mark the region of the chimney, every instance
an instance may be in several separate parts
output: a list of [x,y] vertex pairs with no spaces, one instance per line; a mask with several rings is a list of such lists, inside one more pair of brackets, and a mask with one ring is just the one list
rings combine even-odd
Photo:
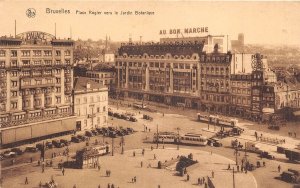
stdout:
[[90,89],[90,82],[87,82],[86,87],[88,89]]

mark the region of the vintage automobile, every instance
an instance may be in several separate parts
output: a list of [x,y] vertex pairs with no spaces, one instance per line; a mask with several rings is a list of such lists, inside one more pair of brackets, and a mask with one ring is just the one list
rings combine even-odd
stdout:
[[275,157],[267,152],[266,151],[262,151],[260,154],[260,157],[270,159],[275,159]]
[[16,156],[17,154],[14,152],[7,150],[9,151],[5,151],[3,154],[5,158],[12,158]]
[[76,136],[72,136],[71,138],[71,142],[78,143],[82,141]]
[[57,148],[61,148],[65,146],[65,144],[60,142],[59,140],[52,140],[52,144]]
[[216,138],[209,138],[207,141],[207,145],[217,147],[221,147],[222,145],[222,143],[220,143],[220,140]]
[[90,131],[85,131],[85,136],[90,137],[94,136],[92,135],[94,134]]
[[17,153],[15,154],[19,155],[23,154],[23,151],[19,148],[12,148],[11,151]]
[[135,117],[131,116],[130,117],[129,121],[136,122],[137,122],[137,119]]
[[30,146],[27,146],[25,149],[26,152],[37,152],[38,150],[38,148],[33,146],[34,145]]

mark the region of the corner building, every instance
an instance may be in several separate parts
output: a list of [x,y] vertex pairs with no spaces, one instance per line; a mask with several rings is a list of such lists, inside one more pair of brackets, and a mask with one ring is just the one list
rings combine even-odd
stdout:
[[61,40],[47,33],[36,31],[29,31],[18,35],[14,38],[10,37],[0,37],[0,111],[1,145],[11,145],[36,140],[66,133],[75,129],[75,116],[73,116],[72,92],[73,86],[73,50],[74,42],[71,40]]

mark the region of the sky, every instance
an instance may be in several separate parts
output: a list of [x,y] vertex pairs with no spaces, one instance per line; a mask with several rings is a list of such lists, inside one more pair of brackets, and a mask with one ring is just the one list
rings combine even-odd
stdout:
[[[300,2],[223,2],[209,1],[205,2],[189,1],[165,1],[139,2],[131,1],[127,2],[121,1],[97,1],[91,2],[79,1],[0,1],[0,36],[7,35],[14,35],[14,22],[16,19],[17,25],[17,34],[28,31],[41,31],[54,34],[56,25],[56,34],[58,38],[67,38],[71,36],[74,39],[91,39],[95,40],[104,39],[106,35],[110,36],[111,40],[116,41],[128,41],[130,35],[133,41],[139,41],[141,35],[143,41],[159,41],[159,37],[176,37],[176,35],[159,35],[160,30],[178,29],[204,27],[208,27],[208,33],[192,34],[183,34],[184,37],[195,36],[201,36],[209,34],[214,35],[229,35],[229,39],[237,39],[238,33],[244,33],[245,37],[245,43],[268,44],[300,45]],[[120,15],[121,10],[122,12],[130,11],[145,11],[154,12],[154,15]],[[53,10],[70,10],[70,14],[46,14],[46,8]],[[29,7],[36,10],[36,14],[34,18],[30,18],[26,16],[26,11]],[[101,11],[102,15],[95,15],[89,14],[90,9],[92,11]],[[105,11],[114,13],[112,15],[103,15]],[[76,14],[76,11],[85,12],[87,14]],[[115,12],[120,13],[115,16]]]

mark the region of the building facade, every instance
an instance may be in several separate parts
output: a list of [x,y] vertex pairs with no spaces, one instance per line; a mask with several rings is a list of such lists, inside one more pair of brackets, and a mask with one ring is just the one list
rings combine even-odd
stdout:
[[222,53],[218,52],[218,45],[216,45],[213,53],[202,54],[200,58],[200,92],[202,109],[215,112],[225,113],[229,113],[230,95],[230,70],[232,54],[230,53]]
[[73,130],[75,125],[75,118],[73,115],[72,94],[73,84],[73,47],[74,43],[71,39],[65,40],[56,39],[53,35],[42,32],[33,31],[19,34],[15,37],[1,37],[0,40],[0,99],[0,115],[1,137],[1,143],[4,145],[25,141]]
[[74,110],[76,117],[76,130],[86,130],[104,126],[107,125],[108,115],[108,92],[107,88],[100,84],[88,78],[84,77],[79,77],[74,79]]
[[196,104],[197,105],[199,90],[198,83],[200,78],[199,69],[199,58],[203,48],[203,43],[194,42],[196,43],[175,43],[177,44],[161,43],[156,44],[150,43],[139,45],[135,45],[131,44],[127,45],[122,45],[119,51],[116,59],[117,85],[117,95],[120,97],[129,97],[141,100],[148,100],[156,102],[165,103],[171,105],[182,105],[191,107]]

